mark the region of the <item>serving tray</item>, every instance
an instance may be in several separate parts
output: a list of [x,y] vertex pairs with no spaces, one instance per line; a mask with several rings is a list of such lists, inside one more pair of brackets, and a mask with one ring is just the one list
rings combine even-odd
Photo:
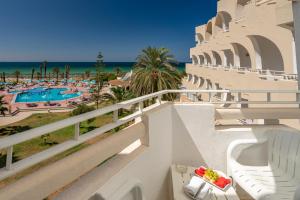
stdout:
[[[199,175],[194,172],[194,175],[201,178],[204,181],[214,187],[217,188],[222,191],[225,192],[232,186],[233,182],[233,181],[232,177],[228,177],[224,175],[224,173],[219,172],[221,171],[213,170],[221,177],[225,177],[223,178],[230,179],[231,181],[231,183],[226,185],[224,188],[222,188],[216,185],[210,181],[203,177]],[[207,168],[202,166],[198,168],[205,168],[203,169],[207,170]]]

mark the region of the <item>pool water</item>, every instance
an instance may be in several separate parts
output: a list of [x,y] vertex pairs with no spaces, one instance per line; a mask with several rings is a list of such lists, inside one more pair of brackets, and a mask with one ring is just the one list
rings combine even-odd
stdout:
[[30,102],[40,102],[57,101],[61,101],[73,98],[79,97],[81,94],[81,92],[66,94],[63,93],[69,89],[67,88],[46,88],[38,87],[40,88],[29,89],[31,90],[26,90],[25,92],[17,94],[17,96],[15,102],[21,102],[25,103]]

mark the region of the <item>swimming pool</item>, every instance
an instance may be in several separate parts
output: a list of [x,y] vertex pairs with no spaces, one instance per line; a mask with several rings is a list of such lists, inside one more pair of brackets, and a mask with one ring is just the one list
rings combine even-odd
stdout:
[[18,93],[16,98],[15,102],[19,103],[36,102],[40,102],[57,101],[61,101],[73,98],[79,97],[81,94],[81,92],[71,93],[66,93],[66,94],[63,92],[68,90],[68,88],[46,88],[40,87],[38,88],[30,89],[25,91],[21,93]]

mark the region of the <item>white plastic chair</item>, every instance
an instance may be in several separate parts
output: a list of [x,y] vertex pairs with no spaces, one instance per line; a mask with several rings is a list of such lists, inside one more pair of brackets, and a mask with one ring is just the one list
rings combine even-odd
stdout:
[[[296,195],[296,191],[300,184],[300,134],[288,132],[284,132],[282,133],[268,133],[265,138],[260,139],[236,140],[229,145],[227,152],[227,166],[228,174],[232,176],[237,183],[255,199],[267,199],[271,200],[282,199],[290,199],[292,200],[297,197],[300,200],[299,194]],[[268,148],[268,165],[264,166],[248,166],[240,164],[237,160],[243,150],[247,147],[263,143],[267,142]]]

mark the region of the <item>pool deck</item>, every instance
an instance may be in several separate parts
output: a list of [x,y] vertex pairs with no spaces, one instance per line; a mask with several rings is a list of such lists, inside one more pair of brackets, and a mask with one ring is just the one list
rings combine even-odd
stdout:
[[[6,106],[11,110],[11,113],[18,113],[14,116],[8,115],[6,117],[0,116],[1,120],[0,121],[0,126],[5,125],[19,121],[26,118],[30,116],[32,112],[49,112],[50,109],[52,113],[53,112],[62,111],[64,112],[69,111],[75,107],[69,104],[70,101],[81,103],[83,98],[90,98],[91,96],[88,90],[88,86],[85,85],[77,86],[71,83],[67,85],[58,85],[54,86],[46,84],[37,84],[25,87],[14,87],[16,88],[9,91],[18,90],[27,90],[39,87],[62,88],[67,88],[73,91],[78,91],[82,93],[81,95],[77,97],[64,100],[55,101],[51,101],[51,103],[59,103],[59,106],[48,106],[44,104],[47,102],[15,102],[17,94],[13,94],[7,91],[0,91],[0,96],[4,95],[4,101],[8,103]],[[27,104],[29,103],[34,103],[38,105],[35,107],[29,107]],[[15,112],[19,110],[20,111],[26,111],[26,113],[22,112]]]

